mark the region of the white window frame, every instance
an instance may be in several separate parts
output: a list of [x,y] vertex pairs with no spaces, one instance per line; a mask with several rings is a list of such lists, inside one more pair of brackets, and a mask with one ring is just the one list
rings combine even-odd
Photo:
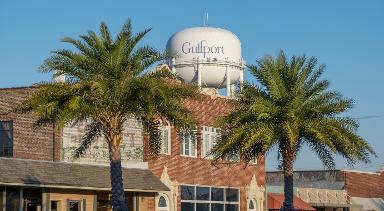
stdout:
[[[164,123],[161,123],[161,125],[159,128],[159,133],[160,137],[161,145],[160,153],[163,154],[167,155],[171,155],[171,127],[168,121],[165,121],[165,125]],[[166,131],[168,134],[166,141],[164,138]],[[166,147],[166,149],[164,143],[166,142],[167,143]]]
[[[194,132],[195,131],[181,131],[179,136],[180,142],[180,155],[184,157],[197,157],[197,145],[196,136]],[[186,147],[184,146],[188,146],[189,151],[188,155],[186,152]],[[188,136],[188,140],[185,140],[185,134],[189,134]],[[192,156],[192,149],[194,153]]]
[[[170,205],[170,201],[168,196],[165,194],[163,193],[159,195],[157,200],[156,203],[156,210],[159,211],[170,211],[171,207]],[[165,197],[164,198],[166,202],[167,207],[161,207],[157,206],[159,205],[159,203],[161,197]]]
[[207,126],[202,126],[201,129],[201,157],[203,158],[212,159],[213,157],[210,153],[213,147],[217,142],[217,141],[221,134],[220,132],[220,128],[218,128]]
[[[238,211],[242,210],[241,209],[240,204],[241,206],[240,199],[240,188],[236,187],[220,186],[210,186],[206,185],[190,184],[181,184],[179,185],[180,193],[179,192],[181,198],[181,186],[192,186],[194,187],[195,199],[193,200],[187,200],[181,199],[180,204],[184,202],[189,203],[193,203],[195,204],[194,209],[196,211],[196,204],[202,203],[205,204],[223,204],[224,208],[224,211],[226,210],[225,207],[227,204],[231,204],[238,205]],[[210,196],[209,200],[196,200],[196,191],[197,187],[209,187],[210,195]],[[211,188],[222,188],[223,190],[223,201],[211,201]],[[236,189],[238,190],[238,194],[237,196],[238,200],[237,202],[227,201],[226,198],[227,198],[226,193],[226,189],[228,189],[228,188],[232,189]]]

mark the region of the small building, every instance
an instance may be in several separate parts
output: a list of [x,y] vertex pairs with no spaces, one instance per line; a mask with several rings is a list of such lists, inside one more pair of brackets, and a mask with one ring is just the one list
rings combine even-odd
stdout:
[[[294,171],[294,190],[295,196],[308,203],[315,208],[322,211],[333,210],[384,210],[384,186],[382,182],[384,179],[383,169],[377,172],[368,172],[348,170],[320,170],[316,171]],[[283,193],[283,174],[280,170],[275,172],[266,172],[267,192],[269,193],[273,192],[278,193]]]

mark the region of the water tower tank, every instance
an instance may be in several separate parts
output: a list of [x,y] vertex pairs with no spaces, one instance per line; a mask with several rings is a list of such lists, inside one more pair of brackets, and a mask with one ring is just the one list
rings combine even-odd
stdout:
[[169,63],[171,68],[187,83],[198,83],[201,87],[214,88],[218,88],[227,87],[235,83],[243,80],[243,61],[241,51],[241,45],[240,41],[236,35],[229,31],[224,29],[211,27],[193,27],[175,33],[167,42],[167,50],[173,55],[173,59],[170,59]]

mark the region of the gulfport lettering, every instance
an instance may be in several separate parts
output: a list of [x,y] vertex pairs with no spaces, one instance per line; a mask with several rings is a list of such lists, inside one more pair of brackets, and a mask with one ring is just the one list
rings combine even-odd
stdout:
[[209,54],[224,54],[224,48],[223,46],[207,45],[205,44],[206,40],[201,40],[201,41],[194,45],[189,42],[184,42],[182,46],[182,52],[185,54],[195,53],[199,54],[203,54],[203,58],[206,58],[206,55]]

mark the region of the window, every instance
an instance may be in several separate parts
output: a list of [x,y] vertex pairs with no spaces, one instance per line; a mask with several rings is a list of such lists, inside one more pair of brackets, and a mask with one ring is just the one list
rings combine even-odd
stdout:
[[195,135],[193,131],[184,131],[180,133],[181,152],[181,155],[186,156],[192,157],[196,157],[196,146]]
[[161,194],[163,195],[160,195],[157,206],[158,209],[156,210],[161,211],[169,211],[170,209],[169,201],[167,196],[165,194]]
[[239,211],[239,189],[235,188],[213,187],[205,186],[201,186],[184,185],[180,186],[181,196],[181,211]]
[[4,210],[19,210],[20,204],[20,188],[11,187],[7,187],[6,190],[6,209]]
[[51,211],[61,211],[62,209],[62,205],[61,201],[51,201]]
[[248,211],[256,211],[256,201],[254,199],[250,199],[252,200],[249,200],[248,207]]
[[81,201],[73,200],[69,200],[67,206],[67,211],[82,211],[82,209],[81,205],[82,205]]
[[212,149],[220,135],[220,128],[218,128],[203,126],[201,130],[202,149],[202,157],[204,157],[211,158],[210,153]]
[[166,123],[159,127],[160,137],[161,144],[161,148],[160,153],[170,155],[171,151],[171,128],[169,124],[170,123]]
[[0,121],[0,157],[12,157],[13,155],[13,121]]

